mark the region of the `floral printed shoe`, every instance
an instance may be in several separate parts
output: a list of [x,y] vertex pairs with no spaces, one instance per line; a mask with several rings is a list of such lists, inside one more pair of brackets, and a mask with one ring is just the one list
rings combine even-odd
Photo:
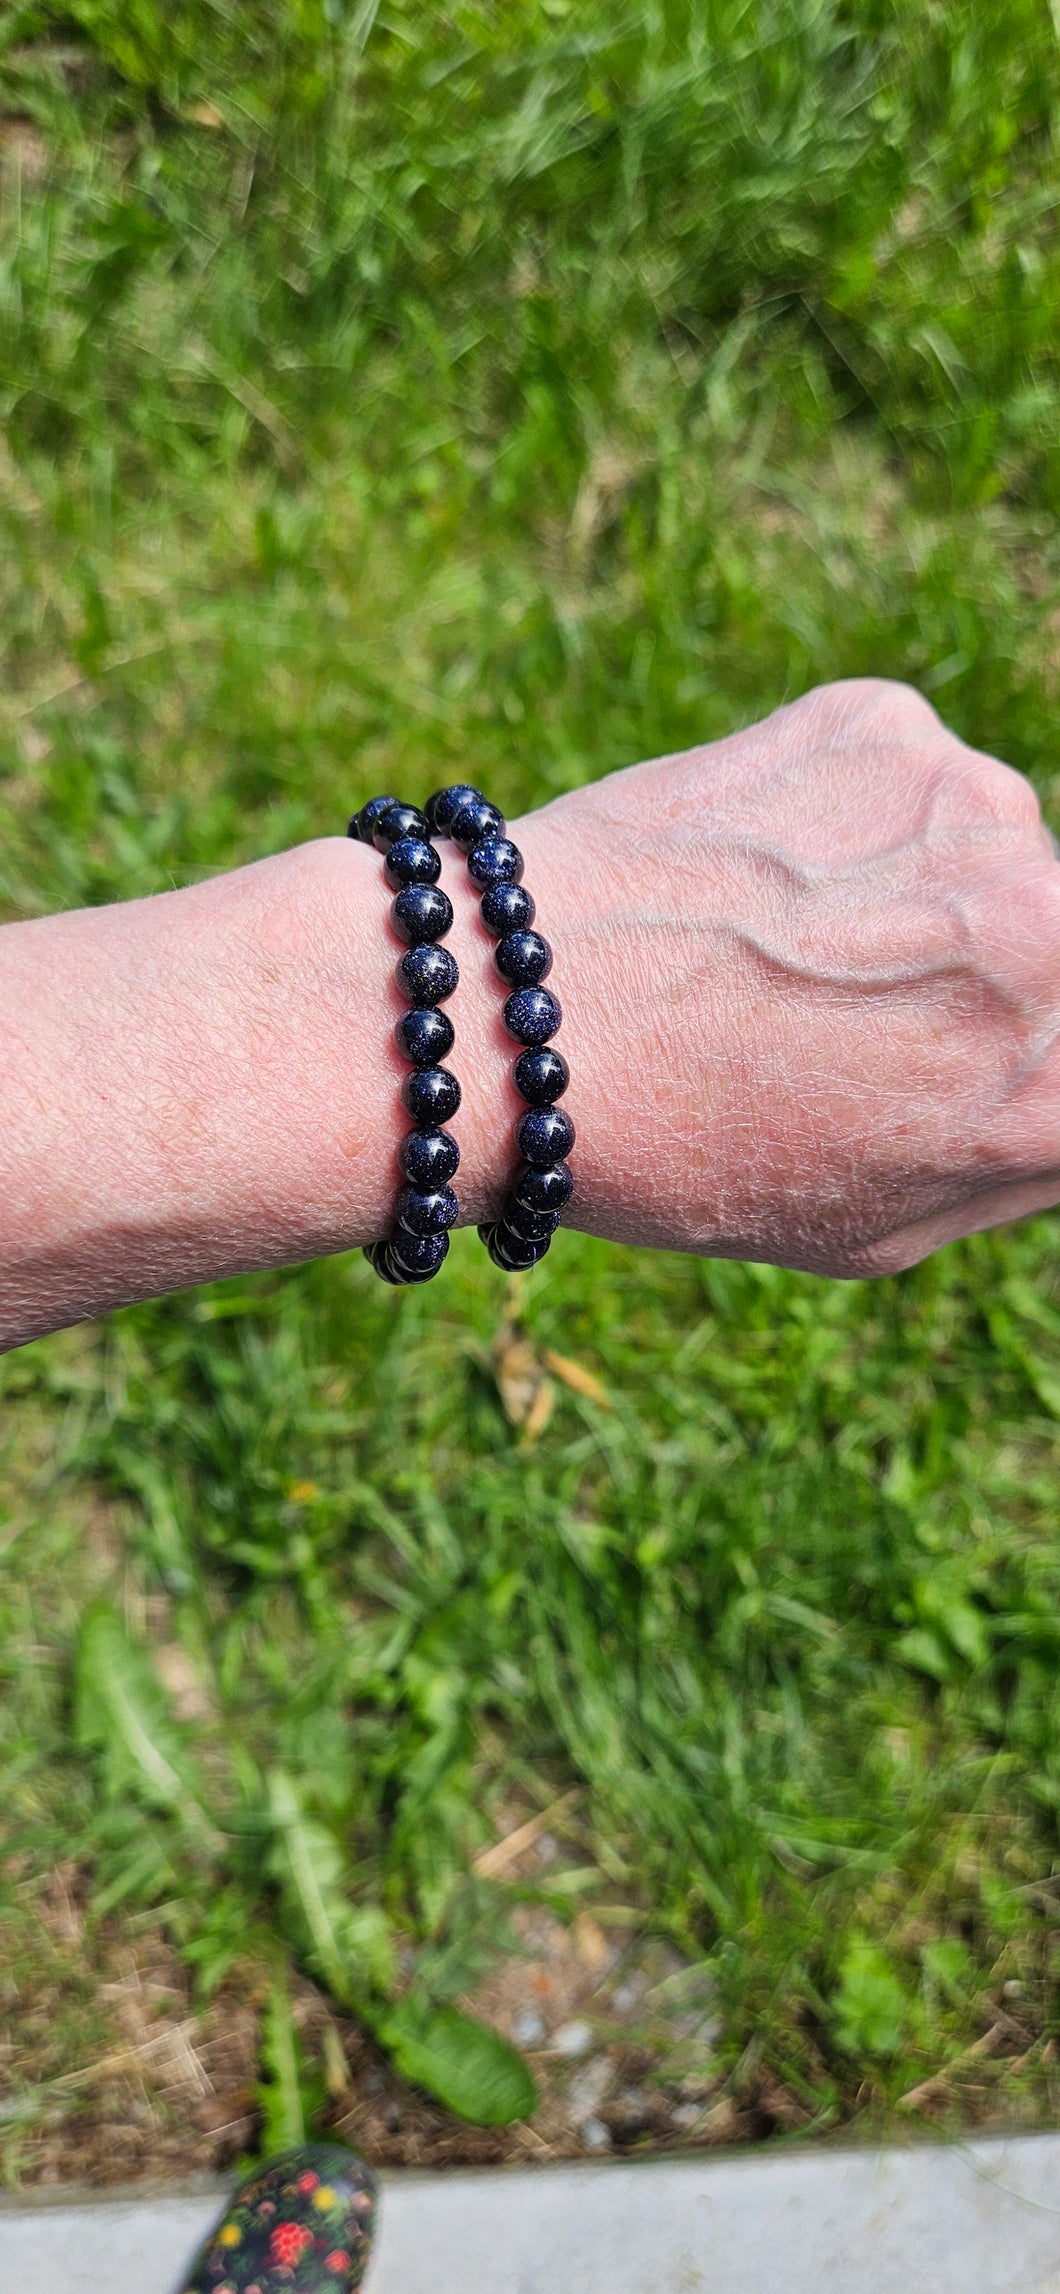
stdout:
[[375,2209],[375,2183],[369,2169],[355,2154],[336,2145],[307,2145],[270,2161],[239,2188],[185,2280],[182,2294],[345,2294],[360,2287],[371,2252]]

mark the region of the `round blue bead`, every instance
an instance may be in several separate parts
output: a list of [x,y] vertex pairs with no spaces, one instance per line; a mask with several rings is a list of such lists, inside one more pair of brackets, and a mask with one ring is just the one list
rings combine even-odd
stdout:
[[516,1175],[511,1191],[516,1203],[527,1209],[562,1211],[573,1191],[573,1177],[566,1162],[560,1161],[545,1169],[540,1169],[524,1164]]
[[368,844],[372,843],[375,823],[386,812],[392,809],[399,801],[392,796],[383,794],[369,800],[350,820],[347,834]]
[[433,845],[425,839],[412,836],[402,836],[393,841],[386,852],[384,872],[388,882],[394,889],[410,884],[434,884],[441,873],[441,860]]
[[528,928],[533,924],[537,906],[525,885],[501,880],[487,886],[480,903],[480,913],[487,930],[499,937],[514,930]]
[[481,889],[498,882],[516,883],[522,878],[524,867],[523,857],[513,842],[502,835],[491,834],[478,841],[469,851],[467,857],[468,872],[473,882]]
[[461,805],[452,816],[449,827],[449,834],[460,850],[467,853],[485,837],[503,837],[505,826],[504,816],[497,808],[479,795]]
[[401,1166],[405,1177],[412,1185],[429,1192],[447,1184],[454,1176],[460,1163],[460,1151],[456,1140],[444,1129],[428,1128],[409,1131],[402,1143],[400,1153]]
[[569,1116],[556,1106],[529,1109],[521,1118],[516,1128],[516,1142],[526,1163],[543,1170],[565,1158],[575,1144],[575,1128]]
[[455,959],[447,949],[430,943],[418,943],[408,948],[398,963],[396,976],[399,985],[413,1005],[424,1008],[434,1006],[448,999],[459,983],[459,970]]
[[390,1257],[389,1240],[384,1240],[366,1247],[365,1255],[374,1270],[381,1279],[393,1285],[401,1285],[406,1278],[393,1267]]
[[427,838],[428,825],[425,816],[417,807],[393,802],[385,811],[376,815],[372,829],[371,841],[377,850],[385,853],[393,842],[402,837]]
[[485,802],[482,792],[469,784],[455,784],[435,792],[427,799],[424,809],[429,825],[435,834],[448,834],[455,814],[466,804]]
[[510,1034],[523,1044],[536,1046],[545,1042],[558,1030],[562,1022],[562,1007],[553,993],[541,988],[519,988],[508,997],[503,1008],[504,1023]]
[[559,1225],[562,1215],[561,1210],[534,1210],[516,1202],[513,1196],[508,1196],[503,1207],[503,1221],[505,1228],[522,1241],[540,1241],[550,1238]]
[[401,1095],[404,1106],[415,1123],[423,1127],[433,1127],[448,1122],[458,1110],[461,1098],[460,1085],[455,1075],[443,1066],[413,1071],[403,1082]]
[[439,1189],[427,1191],[405,1185],[399,1190],[396,1206],[397,1225],[415,1235],[433,1235],[444,1231],[455,1223],[459,1210],[458,1199],[453,1189],[447,1185]]
[[427,1068],[439,1065],[454,1045],[455,1031],[447,1015],[435,1009],[415,1007],[403,1015],[396,1025],[395,1036],[399,1050],[416,1068]]
[[525,1241],[514,1235],[503,1220],[491,1228],[479,1230],[489,1255],[494,1264],[508,1272],[528,1271],[545,1256],[550,1246],[550,1237],[537,1241]]
[[513,1081],[521,1097],[533,1106],[549,1105],[563,1095],[569,1083],[569,1067],[563,1056],[550,1046],[539,1046],[523,1050],[513,1068]]
[[453,920],[453,909],[447,895],[437,886],[412,884],[404,887],[392,903],[391,920],[397,936],[410,943],[433,942],[443,937],[450,930]]
[[406,1280],[429,1279],[441,1266],[449,1250],[449,1234],[444,1232],[417,1235],[400,1228],[388,1241],[388,1255]]
[[494,953],[495,964],[502,977],[513,987],[535,986],[548,975],[552,965],[552,951],[547,941],[538,933],[527,930],[515,930],[507,933],[500,941]]

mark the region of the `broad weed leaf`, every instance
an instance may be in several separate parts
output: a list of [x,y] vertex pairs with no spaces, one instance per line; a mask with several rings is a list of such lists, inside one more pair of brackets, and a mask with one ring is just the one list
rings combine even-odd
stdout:
[[222,1838],[206,1807],[195,1770],[146,1650],[131,1637],[118,1613],[109,1603],[99,1602],[86,1611],[79,1635],[75,1666],[75,1739],[80,1748],[96,1756],[106,1794],[115,1800],[130,1795],[145,1807],[174,1814],[200,1842],[219,1849]]
[[537,2106],[537,2087],[523,2058],[495,2030],[448,2005],[433,2008],[413,1993],[401,2000],[375,2024],[376,2032],[403,2076],[429,2091],[459,2116],[478,2125],[497,2126],[529,2117]]
[[328,1828],[306,1813],[295,1782],[285,1769],[273,1768],[267,1780],[268,1812],[272,1833],[270,1865],[295,1940],[336,2000],[359,2011],[369,1995],[386,1994],[394,1985],[396,1969],[387,1921],[379,1909],[355,1905],[349,1898],[350,1881],[338,1843]]

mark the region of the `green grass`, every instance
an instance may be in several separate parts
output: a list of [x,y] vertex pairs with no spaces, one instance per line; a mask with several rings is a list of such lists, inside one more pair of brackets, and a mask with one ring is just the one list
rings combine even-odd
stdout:
[[[389,781],[415,795],[468,770],[513,808],[659,750],[718,735],[825,677],[875,671],[917,681],[956,728],[1053,787],[1058,677],[1060,39],[1041,0],[821,0],[415,6],[76,0],[0,10],[0,406],[0,888],[9,915],[152,891],[341,825],[351,804]],[[604,1382],[612,1409],[564,1386],[537,1443],[521,1445],[503,1413],[494,1352],[510,1294],[466,1237],[435,1293],[391,1296],[357,1259],[211,1288],[36,1345],[4,1362],[0,1666],[10,1983],[34,1992],[28,1894],[53,1860],[87,1866],[99,1905],[156,1913],[205,1976],[289,1933],[272,1869],[239,1842],[219,1864],[169,1810],[108,1793],[71,1727],[72,1650],[85,1601],[109,1590],[143,1638],[183,1644],[203,1687],[198,1753],[230,1810],[279,1762],[341,1846],[353,1894],[414,1942],[435,1995],[456,1991],[497,1939],[499,1892],[467,1878],[502,1797],[542,1803],[578,1784],[577,1853],[548,1889],[556,1907],[634,1905],[712,1969],[725,2016],[717,2076],[732,2097],[785,2095],[808,2127],[873,2124],[934,2073],[933,2109],[1031,2119],[1053,2112],[1060,1793],[1060,1245],[1043,1221],[956,1248],[894,1283],[840,1286],[769,1270],[657,1258],[567,1235],[519,1297],[526,1342],[576,1358]],[[43,2072],[68,2066],[98,2035],[71,1968]]]

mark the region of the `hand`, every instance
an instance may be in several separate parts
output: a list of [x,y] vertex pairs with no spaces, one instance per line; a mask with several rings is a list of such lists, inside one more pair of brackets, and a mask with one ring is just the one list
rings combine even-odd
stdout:
[[566,1103],[578,1125],[572,1222],[613,1238],[852,1276],[895,1272],[951,1238],[1043,1208],[1060,1200],[1060,867],[1028,781],[950,734],[922,696],[902,685],[866,679],[824,687],[723,742],[640,765],[564,797],[515,826],[545,933],[553,939],[572,1083]]

